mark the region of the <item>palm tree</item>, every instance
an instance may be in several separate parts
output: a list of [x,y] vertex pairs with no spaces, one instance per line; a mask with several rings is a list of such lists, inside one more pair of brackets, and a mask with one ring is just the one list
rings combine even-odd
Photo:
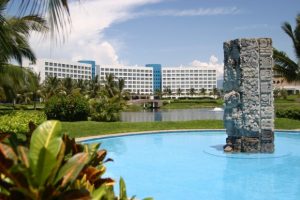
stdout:
[[290,37],[293,43],[293,46],[297,60],[296,62],[289,58],[285,52],[274,49],[273,53],[274,63],[275,61],[274,69],[278,72],[285,78],[287,82],[291,82],[295,81],[300,80],[300,13],[296,18],[296,26],[294,30],[292,29],[291,25],[287,22],[285,22],[282,26],[282,28],[286,34]]
[[[22,64],[22,59],[26,58],[34,62],[35,60],[35,56],[28,43],[28,37],[31,31],[46,31],[46,21],[50,28],[52,39],[55,35],[60,36],[64,36],[66,32],[67,28],[70,23],[70,18],[68,4],[68,0],[45,0],[41,1],[33,0],[0,0],[0,66],[6,63],[13,58],[20,64]],[[9,13],[10,18],[6,16],[8,6],[13,6],[13,11],[16,10],[16,13]]]
[[15,103],[17,99],[18,100],[22,102],[27,102],[27,103],[34,99],[34,95],[37,91],[39,86],[38,79],[38,78],[34,73],[27,69],[16,66],[9,65],[5,65],[0,68],[0,76],[1,74],[0,83],[0,89],[3,93],[1,96],[3,100],[9,101]]
[[9,17],[4,15],[7,5],[9,1],[7,0],[0,0],[0,48],[0,65],[7,63],[11,59],[15,59],[21,66],[23,58],[26,58],[33,62],[35,62],[36,59],[34,54],[28,43],[29,34],[33,31],[43,32],[47,30],[46,21],[42,18],[36,15],[29,15],[21,17]]
[[217,94],[218,92],[218,89],[215,87],[214,86],[212,93],[213,91],[214,99]]
[[155,89],[154,94],[154,96],[157,96],[160,100],[162,98],[163,94],[161,90],[159,89]]
[[182,89],[180,88],[178,88],[176,92],[176,94],[180,97],[182,93]]
[[115,80],[115,76],[112,74],[106,74],[104,82],[104,86],[106,94],[111,98],[112,97],[116,94],[117,86]]
[[202,95],[205,95],[206,91],[205,87],[204,89],[203,87],[200,92]]
[[99,92],[100,92],[101,86],[100,82],[99,81],[98,75],[95,76],[95,77],[88,82],[88,93],[90,98],[94,98],[97,97]]
[[62,82],[62,89],[66,94],[67,95],[72,94],[73,92],[76,88],[76,86],[73,80],[74,79],[72,79],[69,77],[62,79],[61,84]]
[[43,100],[47,101],[50,97],[61,92],[61,83],[60,78],[59,80],[56,76],[54,77],[47,77],[43,84],[42,95],[43,93]]
[[195,88],[190,88],[189,92],[192,97],[193,97],[194,94],[195,96]]

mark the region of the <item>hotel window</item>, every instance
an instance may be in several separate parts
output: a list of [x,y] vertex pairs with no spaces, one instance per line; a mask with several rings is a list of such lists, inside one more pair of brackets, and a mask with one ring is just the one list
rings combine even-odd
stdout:
[[48,65],[48,62],[45,62],[45,65]]
[[52,65],[53,67],[53,63],[49,63],[51,67]]

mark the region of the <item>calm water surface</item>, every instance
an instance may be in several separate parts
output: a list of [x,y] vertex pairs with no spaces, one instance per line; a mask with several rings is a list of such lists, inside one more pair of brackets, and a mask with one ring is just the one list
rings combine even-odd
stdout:
[[[107,168],[106,176],[111,177],[118,181],[121,176],[125,179],[127,187],[127,194],[132,195],[136,195],[140,199],[150,196],[158,200],[271,200],[300,200],[300,133],[277,132],[275,139],[276,150],[274,154],[225,154],[220,148],[225,143],[226,133],[217,131],[203,132],[193,132],[174,132],[155,134],[148,134],[131,136],[115,137],[97,140],[90,140],[86,143],[102,142],[102,148],[108,149],[108,156],[115,161],[106,164]],[[115,190],[118,191],[117,185]]]
[[130,112],[125,112],[121,113],[121,121],[130,122],[136,122],[157,121],[180,121],[199,120],[204,120],[208,119],[221,120],[223,119],[223,111],[213,111],[213,109],[180,109],[172,110],[174,109],[170,110],[164,110],[152,111]]

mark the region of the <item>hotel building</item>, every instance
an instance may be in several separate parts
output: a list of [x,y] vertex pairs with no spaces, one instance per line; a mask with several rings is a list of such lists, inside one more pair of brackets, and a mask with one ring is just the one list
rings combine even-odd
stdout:
[[105,76],[109,74],[113,74],[116,78],[120,78],[125,80],[125,88],[123,89],[127,90],[132,93],[146,95],[151,95],[153,92],[153,69],[148,67],[140,66],[119,66],[121,67],[113,66],[102,66],[101,64],[100,69],[98,74],[101,81],[105,80]]
[[190,89],[193,88],[196,94],[200,94],[203,87],[207,93],[213,91],[213,88],[217,88],[217,83],[216,70],[211,68],[203,67],[185,67],[181,66],[179,67],[162,67],[162,89],[168,88],[171,89],[173,95],[176,95],[178,89],[182,90],[180,96],[190,96]]
[[207,93],[212,91],[217,85],[216,70],[211,68],[203,67],[190,67],[186,66],[174,67],[163,67],[159,64],[148,64],[145,66],[124,66],[102,65],[96,65],[96,61],[84,60],[77,62],[60,61],[49,59],[38,59],[35,65],[31,64],[28,67],[41,76],[41,83],[49,76],[61,78],[66,78],[68,77],[77,80],[81,79],[86,80],[90,80],[98,75],[100,81],[104,81],[107,74],[113,74],[116,79],[120,78],[125,80],[125,89],[131,93],[145,95],[153,95],[156,90],[164,91],[165,87],[171,89],[173,96],[176,96],[178,89],[182,90],[180,96],[190,96],[190,88],[194,89],[195,94],[200,94],[203,87]]
[[36,61],[36,64],[29,64],[28,68],[32,70],[34,72],[40,75],[41,82],[43,82],[48,76],[52,77],[56,76],[58,78],[67,78],[67,77],[71,78],[75,80],[81,79],[86,80],[90,80],[92,77],[92,65],[90,64],[80,63],[78,62],[60,61],[49,59],[40,59]]

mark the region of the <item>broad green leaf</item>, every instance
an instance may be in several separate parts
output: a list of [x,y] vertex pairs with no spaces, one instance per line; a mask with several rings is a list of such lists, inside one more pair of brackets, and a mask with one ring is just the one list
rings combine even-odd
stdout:
[[113,191],[113,187],[111,186],[102,186],[96,189],[92,192],[92,200],[109,199],[116,199]]
[[62,179],[64,179],[63,180],[61,184],[62,187],[66,186],[66,184],[71,183],[74,181],[82,170],[84,166],[88,163],[89,159],[89,157],[88,153],[78,153],[68,160],[67,163],[64,164],[58,173],[58,174],[55,180],[55,184]]
[[39,186],[43,185],[50,174],[56,163],[57,156],[60,150],[62,144],[62,140],[61,125],[59,121],[47,121],[38,126],[37,129],[33,132],[30,144],[29,155],[30,167],[34,175],[36,180],[36,184]]
[[119,182],[119,186],[120,190],[119,192],[120,200],[127,200],[126,186],[123,178],[121,177]]

